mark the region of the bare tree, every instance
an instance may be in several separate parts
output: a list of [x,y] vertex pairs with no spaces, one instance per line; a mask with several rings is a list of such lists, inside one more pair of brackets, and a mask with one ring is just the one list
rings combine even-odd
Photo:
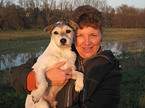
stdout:
[[19,7],[17,7],[14,5],[11,5],[7,6],[7,8],[2,8],[0,12],[1,20],[0,21],[0,25],[3,30],[5,30],[8,29],[6,30],[13,29],[19,29],[23,27],[23,23],[21,23],[22,21],[19,15],[19,9],[20,11]]
[[60,20],[64,20],[68,18],[70,16],[72,9],[72,2],[74,1],[70,0],[71,1],[65,0],[61,0],[58,5],[58,9],[59,7],[60,11],[64,13],[63,16],[62,14]]
[[24,0],[19,0],[18,3],[19,4],[22,9],[24,5]]
[[139,26],[139,20],[137,19],[140,19],[139,14],[139,9],[132,7],[130,7],[126,5],[121,5],[123,6],[119,6],[116,10],[117,10],[117,19],[119,19],[119,23],[120,27],[129,28],[127,27],[131,28],[134,28]]
[[106,25],[108,27],[112,27],[113,25],[113,19],[115,16],[115,11],[112,7],[108,7],[108,9],[103,13],[105,17]]
[[54,13],[52,13],[52,11],[56,6],[56,0],[51,0],[47,1],[49,0],[44,0],[43,2],[43,6],[45,11],[45,15],[47,20],[47,23],[50,24],[50,22],[54,17]]
[[0,4],[0,8],[4,7],[4,0],[1,0]]
[[138,18],[139,27],[141,27],[145,28],[145,19],[144,21],[145,17],[145,7],[143,10],[142,8],[139,12],[139,20]]

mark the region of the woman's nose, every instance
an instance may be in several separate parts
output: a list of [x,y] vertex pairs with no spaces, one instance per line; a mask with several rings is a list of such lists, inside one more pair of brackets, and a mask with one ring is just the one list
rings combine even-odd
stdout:
[[90,45],[91,42],[89,37],[87,36],[85,40],[85,44],[88,45]]

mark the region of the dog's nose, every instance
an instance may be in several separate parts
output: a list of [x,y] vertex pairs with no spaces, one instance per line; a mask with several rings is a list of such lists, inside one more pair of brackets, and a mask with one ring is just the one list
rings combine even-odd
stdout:
[[63,38],[59,41],[63,44],[67,43],[66,42],[66,39],[64,38]]

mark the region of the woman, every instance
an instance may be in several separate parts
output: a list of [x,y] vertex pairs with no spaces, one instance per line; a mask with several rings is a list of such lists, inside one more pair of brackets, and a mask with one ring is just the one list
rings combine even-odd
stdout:
[[[76,9],[70,18],[72,20],[79,24],[80,28],[79,30],[78,28],[77,34],[75,40],[75,45],[72,45],[72,50],[74,50],[77,54],[76,66],[78,71],[80,71],[84,73],[84,82],[85,86],[83,90],[79,93],[74,91],[74,80],[68,80],[72,77],[68,74],[71,70],[70,69],[64,70],[60,70],[59,68],[66,62],[63,62],[56,64],[53,68],[46,72],[46,79],[47,77],[51,81],[51,85],[65,85],[63,89],[58,93],[57,98],[58,103],[57,108],[62,108],[66,107],[73,108],[117,108],[119,103],[120,98],[120,94],[121,74],[119,67],[119,61],[116,59],[111,51],[102,51],[101,44],[102,37],[103,33],[104,19],[101,13],[96,9],[90,6],[86,5],[87,6],[81,6]],[[37,88],[37,82],[35,79],[35,73],[31,68],[36,61],[36,59],[31,59],[25,64],[17,68],[13,74],[12,80],[12,84],[15,89],[20,91],[22,92],[29,93],[33,90]],[[50,97],[44,96],[45,100],[46,99]],[[59,72],[59,77],[58,75]]]

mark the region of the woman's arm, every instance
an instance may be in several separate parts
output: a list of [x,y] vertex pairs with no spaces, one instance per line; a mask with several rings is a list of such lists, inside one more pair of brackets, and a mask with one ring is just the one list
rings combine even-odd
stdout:
[[21,65],[15,69],[12,76],[11,83],[14,89],[23,93],[30,93],[30,92],[27,88],[27,79],[28,75],[30,76],[28,77],[32,80],[30,81],[35,83],[35,79],[31,78],[34,77],[34,72],[32,72],[32,74],[29,75],[30,72],[33,70],[32,67],[36,61],[38,59],[36,58],[31,58],[33,59],[29,59],[26,63]]
[[[25,93],[29,93],[33,90],[37,88],[38,84],[38,83],[35,77],[35,73],[32,68],[32,67],[36,62],[37,59],[33,59],[35,58],[28,60],[29,61],[25,64],[21,65],[17,68],[15,69],[13,73],[11,82],[13,87],[18,91]],[[65,64],[65,62],[61,62],[57,64],[52,68],[46,72],[46,78],[49,84],[52,85],[65,85],[71,77],[71,75],[69,74],[71,71],[71,69],[62,70],[59,68]]]

